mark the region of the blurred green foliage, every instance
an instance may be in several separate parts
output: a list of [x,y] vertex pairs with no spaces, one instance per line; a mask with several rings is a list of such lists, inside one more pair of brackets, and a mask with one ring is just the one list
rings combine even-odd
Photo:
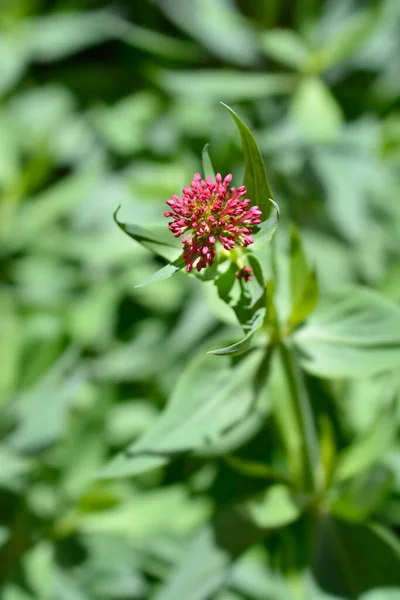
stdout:
[[[211,287],[183,274],[142,289],[134,286],[161,266],[149,251],[130,241],[115,225],[111,216],[119,204],[123,219],[143,225],[165,225],[164,201],[188,183],[200,166],[201,149],[208,141],[215,168],[239,182],[244,168],[238,136],[219,100],[230,103],[251,125],[266,161],[269,177],[282,212],[282,232],[291,219],[298,225],[322,291],[336,291],[341,284],[360,283],[381,292],[389,301],[400,304],[400,61],[400,3],[396,0],[133,0],[108,5],[98,0],[1,0],[0,11],[0,597],[5,600],[211,599],[220,600],[326,600],[361,597],[365,600],[397,600],[400,589],[340,591],[334,597],[322,589],[305,565],[304,522],[291,524],[298,505],[276,486],[254,509],[265,515],[263,504],[276,508],[275,523],[288,523],[280,536],[273,534],[237,561],[225,579],[226,555],[207,555],[211,533],[207,529],[187,547],[192,535],[217,509],[261,488],[281,448],[267,394],[252,417],[204,450],[204,435],[218,434],[227,418],[241,420],[252,400],[246,377],[254,367],[252,360],[243,363],[232,382],[227,358],[208,356],[205,350],[239,338],[235,318],[217,298]],[[325,519],[320,536],[342,535],[341,567],[322,553],[317,562],[333,565],[331,577],[345,564],[355,577],[368,573],[373,588],[388,568],[387,585],[391,585],[391,560],[378,527],[360,531],[362,519],[377,518],[395,533],[400,527],[399,368],[374,375],[326,380],[306,378],[320,422],[325,465],[329,465],[339,452],[344,494],[330,500],[337,516],[345,516],[351,524]],[[165,448],[165,435],[174,437],[176,456],[144,455],[120,464],[123,478],[105,479],[110,459],[137,438]],[[168,399],[183,406],[189,396],[195,425],[185,435],[172,410],[152,428]],[[182,559],[187,580],[168,578]],[[195,436],[198,453],[184,453],[187,436]],[[363,562],[359,548],[379,547]],[[336,375],[334,362],[324,365],[326,376]],[[216,535],[227,529],[218,521]],[[239,456],[224,456],[239,448]]]

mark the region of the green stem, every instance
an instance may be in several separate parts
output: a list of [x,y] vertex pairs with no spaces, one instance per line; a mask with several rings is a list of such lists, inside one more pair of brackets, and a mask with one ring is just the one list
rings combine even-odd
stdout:
[[287,382],[289,389],[293,412],[300,436],[301,468],[301,483],[304,491],[311,492],[316,492],[318,488],[319,455],[317,434],[311,406],[301,370],[297,364],[292,351],[284,341],[279,341],[279,351]]

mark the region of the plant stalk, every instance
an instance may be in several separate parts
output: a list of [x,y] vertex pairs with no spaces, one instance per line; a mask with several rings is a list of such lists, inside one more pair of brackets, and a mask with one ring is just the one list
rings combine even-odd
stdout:
[[319,458],[318,439],[312,409],[304,381],[302,373],[296,361],[292,351],[282,339],[279,343],[279,351],[286,378],[289,389],[293,412],[300,435],[301,469],[301,484],[304,491],[314,493],[318,491],[319,477],[319,467],[320,463]]

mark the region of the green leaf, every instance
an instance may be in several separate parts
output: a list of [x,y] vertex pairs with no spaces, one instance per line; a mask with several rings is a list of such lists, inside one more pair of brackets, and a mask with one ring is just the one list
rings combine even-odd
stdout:
[[8,541],[10,532],[8,528],[4,526],[0,526],[0,547],[2,546]]
[[0,71],[2,75],[0,85],[0,96],[2,96],[15,85],[23,74],[27,65],[27,58],[25,49],[18,39],[18,37],[14,35],[5,35],[5,31],[3,29],[0,41]]
[[112,26],[114,37],[119,38],[127,44],[156,56],[168,59],[193,63],[193,61],[202,61],[204,54],[203,50],[197,45],[189,40],[179,39],[175,36],[169,35],[153,29],[149,29],[127,21],[114,13],[112,15],[113,19]]
[[301,516],[304,501],[300,502],[292,493],[289,487],[283,484],[274,484],[258,495],[247,502],[243,508],[244,514],[254,522],[258,527],[266,529],[277,528],[283,527],[297,520]]
[[15,302],[12,296],[3,289],[0,293],[0,362],[1,366],[0,375],[0,406],[7,401],[9,396],[13,391],[18,379],[18,368],[20,356],[21,336],[21,327]]
[[209,144],[206,144],[203,149],[202,152],[202,156],[203,172],[204,178],[211,177],[214,182],[215,180],[215,174],[214,170],[208,150]]
[[110,12],[102,11],[82,12],[69,12],[55,13],[33,19],[26,24],[24,33],[27,47],[35,60],[47,62],[62,59],[111,38],[113,33],[113,17]]
[[349,521],[362,522],[378,511],[393,489],[393,476],[389,469],[385,467],[380,466],[363,473],[354,479],[335,489],[335,496],[332,502],[330,502],[330,510],[334,515],[345,519]]
[[81,538],[82,546],[87,555],[84,569],[72,571],[76,583],[80,584],[81,588],[88,592],[90,597],[95,598],[104,596],[122,598],[131,596],[140,597],[146,595],[146,581],[139,569],[138,561],[135,555],[133,545],[120,536],[109,533],[84,534]]
[[118,207],[114,213],[114,220],[121,230],[127,234],[130,237],[151,251],[165,259],[174,261],[177,259],[177,255],[182,246],[180,242],[176,240],[168,229],[164,228],[156,230],[149,230],[137,225],[120,222],[117,217],[120,207]]
[[267,55],[284,64],[299,71],[305,64],[310,55],[310,51],[304,43],[301,37],[295,32],[288,29],[273,29],[262,34],[261,39],[261,44],[262,48]]
[[16,212],[13,227],[8,227],[5,233],[5,251],[12,252],[26,246],[43,234],[46,230],[56,222],[67,215],[89,195],[91,194],[99,183],[101,175],[98,163],[86,165],[71,175],[64,178],[23,204]]
[[185,71],[158,69],[154,67],[148,73],[149,78],[153,79],[156,84],[173,96],[195,99],[196,101],[205,100],[216,102],[222,97],[230,101],[253,100],[257,98],[262,98],[278,96],[285,96],[291,93],[296,83],[296,78],[293,74],[256,72],[217,68]]
[[282,483],[291,483],[283,474],[275,470],[265,463],[246,459],[229,453],[227,456],[224,456],[224,461],[233,469],[246,476]]
[[309,77],[301,81],[293,97],[291,111],[292,117],[306,137],[315,142],[325,142],[334,139],[339,133],[342,125],[343,117],[341,109],[330,90],[322,80],[313,77]]
[[296,228],[292,225],[290,240],[290,275],[292,307],[289,322],[292,327],[303,321],[314,309],[318,300],[318,284],[316,274],[314,270],[310,269],[305,254],[300,236]]
[[266,220],[270,212],[270,198],[274,198],[268,182],[265,165],[260,151],[256,141],[250,130],[230,107],[223,103],[222,104],[227,108],[234,120],[238,128],[240,134],[245,164],[244,184],[247,189],[247,194],[251,201],[252,205],[258,205],[262,213],[262,219]]
[[298,298],[298,302],[294,305],[290,319],[290,322],[292,326],[302,322],[316,307],[318,300],[318,291],[319,291],[317,275],[315,270],[310,270],[304,283],[304,287],[302,295]]
[[262,352],[254,352],[245,357],[233,368],[228,356],[217,360],[203,352],[191,363],[180,379],[163,414],[146,433],[123,453],[118,456],[100,472],[99,476],[107,478],[131,476],[165,464],[168,460],[177,454],[195,450],[213,454],[213,441],[220,443],[228,432],[245,417],[254,404],[254,392],[252,381],[262,358]]
[[169,264],[163,267],[151,276],[135,286],[137,288],[141,288],[153,283],[159,282],[168,278],[186,266],[185,265],[183,254],[176,259],[176,260]]
[[334,595],[343,596],[352,600],[358,599],[360,594],[379,587],[383,588],[400,587],[400,545],[397,538],[388,530],[378,525],[349,524],[342,520],[327,515],[320,518],[317,531],[317,537],[312,567],[313,573],[320,586],[327,592]]
[[[184,31],[186,35],[195,39],[204,47],[208,49],[211,53],[225,61],[244,66],[250,66],[257,62],[259,55],[256,33],[248,21],[230,0],[220,0],[216,2],[212,0],[204,0],[200,3],[189,3],[185,0],[157,0],[157,3],[169,19]],[[235,40],[234,45],[231,40]]]
[[262,325],[265,315],[265,311],[260,310],[255,316],[254,323],[254,331],[252,331],[246,336],[241,340],[235,343],[225,347],[209,351],[208,354],[215,355],[239,355],[244,353],[250,348],[252,339],[255,332]]
[[296,227],[292,224],[290,234],[290,286],[292,301],[292,305],[296,305],[296,304],[303,293],[304,283],[309,271],[308,263],[299,233]]
[[229,574],[232,563],[240,557],[245,551],[263,538],[265,534],[264,530],[258,527],[245,517],[240,508],[229,508],[215,518],[213,522],[205,526],[192,541],[171,576],[156,595],[154,600],[175,600],[179,599],[206,600],[214,595],[215,591],[223,585]]
[[362,600],[398,600],[399,596],[399,589],[394,587],[390,589],[379,588],[381,589],[375,589],[368,592],[359,599]]
[[272,204],[275,210],[274,214],[258,226],[257,231],[254,236],[254,244],[248,249],[251,251],[257,252],[262,249],[265,244],[271,240],[277,228],[280,217],[280,212],[279,205],[273,200],[270,197],[269,200]]
[[352,477],[366,470],[383,458],[395,441],[398,428],[396,417],[396,412],[391,405],[368,430],[356,440],[338,456],[336,470],[334,475],[335,481],[341,481]]
[[238,281],[235,274],[238,267],[232,263],[225,273],[219,276],[215,281],[219,296],[223,300],[232,307],[244,331],[245,335],[243,339],[236,343],[227,347],[210,351],[209,353],[218,355],[233,354],[239,354],[247,351],[250,346],[252,337],[256,331],[262,327],[266,313],[266,302],[264,278],[260,264],[257,258],[253,255],[249,255],[248,260],[253,272],[254,276],[252,280],[248,282]]
[[374,291],[362,287],[352,286],[326,295],[304,325],[294,333],[294,340],[302,366],[311,373],[324,377],[355,377],[372,375],[385,370],[394,369],[400,367],[400,308]]
[[345,61],[361,50],[361,49],[374,33],[379,25],[379,14],[380,10],[377,6],[364,11],[360,11],[343,19],[342,23],[339,27],[335,27],[335,32],[333,38],[322,48],[318,54],[318,60],[323,70],[329,69]]
[[24,453],[34,453],[42,451],[59,439],[66,425],[69,410],[83,386],[85,381],[85,373],[77,369],[76,362],[78,357],[75,349],[70,348],[49,370],[35,385],[15,399],[12,406],[12,415],[18,420],[15,428],[7,437],[7,444],[12,448]]

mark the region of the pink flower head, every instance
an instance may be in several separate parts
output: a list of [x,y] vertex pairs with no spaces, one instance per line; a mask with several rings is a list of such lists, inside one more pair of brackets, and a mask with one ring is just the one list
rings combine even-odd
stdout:
[[213,264],[215,257],[215,246],[218,240],[226,250],[232,250],[236,243],[245,248],[254,241],[251,235],[251,227],[260,223],[261,210],[256,206],[249,208],[250,200],[244,198],[246,194],[246,186],[228,188],[233,176],[228,174],[223,180],[221,174],[216,174],[216,183],[209,177],[205,180],[201,180],[201,175],[196,173],[190,187],[184,188],[181,198],[174,194],[167,202],[172,210],[164,213],[166,217],[173,218],[168,227],[176,238],[184,234],[182,241],[184,245],[184,259],[189,273],[195,265],[198,271]]

